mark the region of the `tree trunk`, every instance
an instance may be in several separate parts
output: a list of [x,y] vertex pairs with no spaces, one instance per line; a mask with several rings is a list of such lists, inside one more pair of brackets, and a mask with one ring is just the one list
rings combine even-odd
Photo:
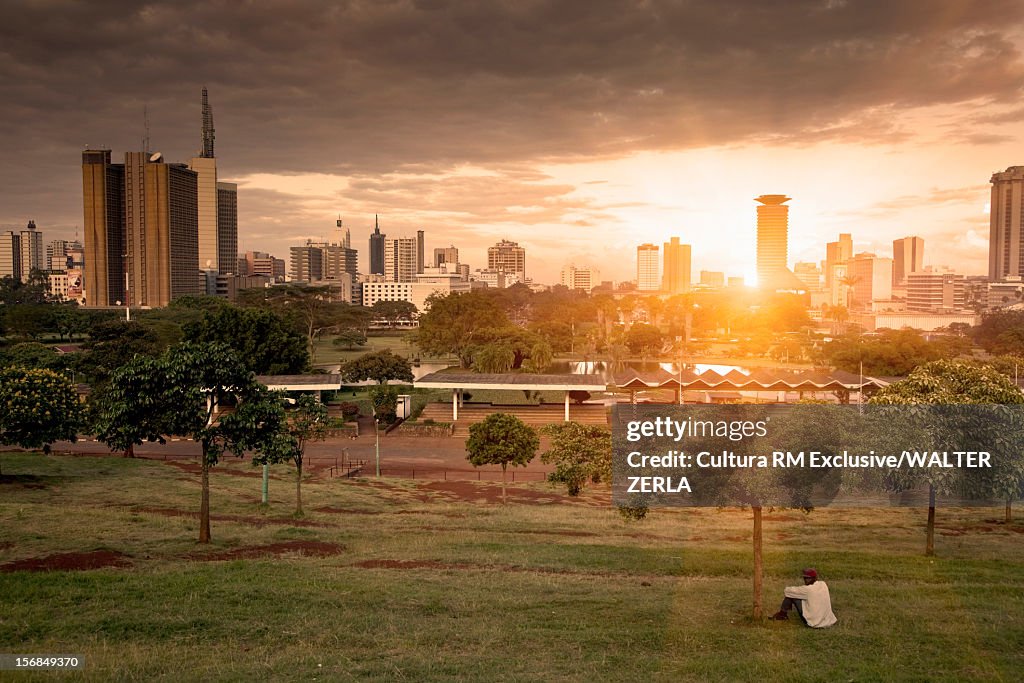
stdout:
[[1008,498],[1005,505],[1005,523],[1008,524],[1012,523],[1013,519],[1012,510],[1012,498]]
[[762,506],[753,506],[753,542],[754,564],[753,589],[753,617],[756,621],[761,619],[763,610],[762,603],[762,578],[763,563],[762,546]]
[[929,503],[928,516],[926,530],[926,549],[925,556],[934,556],[934,540],[935,518],[935,490],[934,485],[929,484]]
[[502,463],[502,499],[503,505],[507,504],[506,491],[506,473],[507,463]]
[[134,449],[134,444],[130,444],[124,453],[124,457],[129,458],[135,458]]
[[210,521],[209,496],[209,472],[210,468],[205,445],[204,443],[201,481],[201,498],[199,543],[207,543],[211,542]]
[[301,491],[302,471],[302,461],[298,460],[296,464],[297,466],[296,493],[296,515],[299,516],[303,515]]

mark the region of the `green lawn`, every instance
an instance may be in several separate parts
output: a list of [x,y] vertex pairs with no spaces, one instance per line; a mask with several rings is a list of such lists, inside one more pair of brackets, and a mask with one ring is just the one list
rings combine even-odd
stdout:
[[334,335],[320,337],[315,343],[316,364],[338,363],[356,358],[363,354],[387,349],[399,355],[406,356],[414,355],[419,357],[422,361],[444,361],[444,358],[433,358],[421,353],[413,348],[405,339],[406,331],[397,331],[391,334],[383,335],[372,335],[367,338],[367,344],[363,346],[357,346],[352,350],[341,349],[333,345]]
[[[88,666],[68,680],[422,680],[736,681],[1020,680],[1024,665],[1024,527],[986,523],[1000,510],[939,510],[938,558],[923,558],[923,510],[774,511],[765,522],[767,608],[772,612],[784,585],[795,583],[801,566],[814,564],[830,584],[839,625],[819,632],[790,623],[750,621],[750,512],[735,510],[654,511],[644,522],[624,522],[596,492],[581,502],[500,505],[470,502],[407,480],[351,481],[313,478],[304,485],[305,519],[290,518],[294,482],[287,467],[275,467],[269,513],[258,510],[259,482],[248,463],[226,461],[212,473],[213,546],[196,545],[197,473],[157,461],[3,453],[0,458],[0,563],[61,553],[106,550],[124,553],[132,566],[78,571],[0,573],[0,653],[82,653]],[[255,559],[205,560],[201,556],[296,540],[344,545],[340,554],[311,558],[292,553]],[[29,680],[34,675],[4,673],[4,680]],[[559,492],[537,483],[533,492]]]

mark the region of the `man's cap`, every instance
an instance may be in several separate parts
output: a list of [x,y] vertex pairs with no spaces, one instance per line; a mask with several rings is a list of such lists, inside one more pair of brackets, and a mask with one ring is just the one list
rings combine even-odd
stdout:
[[803,570],[802,575],[805,578],[817,579],[818,575],[816,569],[812,568],[807,568]]

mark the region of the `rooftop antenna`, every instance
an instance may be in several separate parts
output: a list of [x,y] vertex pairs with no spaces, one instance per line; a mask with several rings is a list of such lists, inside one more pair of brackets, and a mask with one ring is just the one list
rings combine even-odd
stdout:
[[201,157],[206,158],[214,158],[214,148],[215,132],[212,111],[208,101],[208,92],[205,86],[202,89],[202,150]]
[[147,155],[151,152],[150,143],[150,130],[148,114],[148,105],[144,104],[144,129],[143,146],[143,150]]

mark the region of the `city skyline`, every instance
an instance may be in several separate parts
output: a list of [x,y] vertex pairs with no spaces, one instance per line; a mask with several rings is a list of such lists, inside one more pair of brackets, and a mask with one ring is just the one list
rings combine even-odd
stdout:
[[[251,14],[239,24],[230,9],[183,3],[167,6],[6,5],[0,14],[8,67],[0,77],[15,106],[1,112],[0,138],[14,163],[2,167],[1,230],[19,229],[31,218],[51,238],[82,238],[81,179],[75,164],[85,145],[122,152],[143,149],[143,109],[148,109],[150,146],[172,159],[188,159],[200,153],[198,89],[206,85],[217,112],[218,179],[238,183],[238,252],[257,250],[284,256],[292,245],[327,237],[339,211],[365,264],[374,213],[390,238],[426,231],[430,248],[455,244],[474,269],[485,263],[487,247],[503,239],[517,241],[530,251],[530,278],[553,284],[567,262],[595,264],[606,279],[628,280],[635,267],[621,257],[643,242],[661,244],[676,234],[693,249],[693,267],[754,278],[756,215],[750,197],[776,193],[790,195],[789,262],[822,260],[822,243],[852,232],[856,251],[887,252],[892,240],[912,233],[928,240],[931,264],[954,264],[967,275],[987,272],[989,176],[1023,162],[1024,111],[1017,102],[1024,79],[1021,26],[1011,1],[908,3],[893,7],[810,1],[784,4],[735,3],[733,13],[716,12],[713,3],[590,6],[586,17],[566,6],[498,4],[484,8],[434,4],[311,7],[283,40],[274,37],[287,8]],[[151,57],[126,67],[115,56],[136,49]]]

